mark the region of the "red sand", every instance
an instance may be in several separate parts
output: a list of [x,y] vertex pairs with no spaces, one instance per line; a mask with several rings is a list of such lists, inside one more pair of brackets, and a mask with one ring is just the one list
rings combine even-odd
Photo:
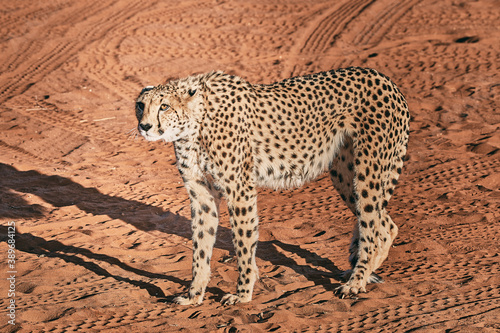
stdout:
[[[164,332],[168,331],[277,332],[357,331],[491,332],[500,331],[500,158],[500,37],[498,0],[458,1],[447,0],[237,1],[70,1],[25,1],[3,2],[0,12],[0,151],[1,285],[0,330],[4,332]],[[333,294],[340,281],[340,271],[348,268],[347,251],[354,219],[325,176],[301,189],[279,193],[261,189],[259,199],[261,234],[257,257],[261,275],[252,303],[224,307],[218,302],[225,292],[234,292],[237,276],[227,215],[223,214],[212,263],[213,275],[202,306],[182,307],[169,302],[187,287],[191,278],[191,248],[188,197],[175,166],[172,145],[130,137],[127,132],[136,126],[133,101],[144,85],[163,83],[166,79],[219,69],[257,83],[268,83],[288,77],[352,65],[372,67],[393,78],[407,97],[412,115],[408,160],[388,210],[401,230],[388,259],[378,272],[386,283],[368,286],[368,292],[352,299],[340,299]],[[9,220],[16,222],[16,326],[8,325],[7,236]]]

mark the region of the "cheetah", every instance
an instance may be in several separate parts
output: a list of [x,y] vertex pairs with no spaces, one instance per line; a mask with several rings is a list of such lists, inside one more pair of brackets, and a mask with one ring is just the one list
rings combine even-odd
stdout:
[[273,84],[252,84],[239,77],[218,71],[171,81],[163,85],[145,87],[135,102],[139,133],[148,141],[162,140],[173,143],[179,171],[190,199],[192,224],[193,259],[191,284],[186,295],[177,297],[174,302],[185,305],[202,303],[210,272],[210,261],[217,231],[220,200],[226,199],[239,273],[236,295],[227,293],[221,301],[224,305],[251,301],[254,285],[259,276],[255,256],[258,239],[257,186],[265,186],[274,189],[286,189],[298,187],[328,171],[335,188],[357,219],[349,251],[349,261],[352,269],[346,272],[346,282],[335,290],[342,298],[364,292],[368,282],[376,282],[378,276],[373,272],[383,263],[399,230],[385,209],[401,173],[409,135],[409,112],[406,100],[395,84],[387,77],[372,69],[351,67],[287,79]]

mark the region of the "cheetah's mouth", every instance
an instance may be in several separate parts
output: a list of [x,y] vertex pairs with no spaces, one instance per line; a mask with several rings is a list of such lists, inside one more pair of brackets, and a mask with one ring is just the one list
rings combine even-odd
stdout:
[[159,135],[153,135],[139,128],[139,131],[142,136],[148,141],[157,141],[163,138]]
[[179,135],[177,133],[168,131],[164,132],[160,134],[156,134],[147,132],[139,128],[139,133],[148,141],[157,141],[162,140],[166,142],[171,142],[175,141],[179,139]]

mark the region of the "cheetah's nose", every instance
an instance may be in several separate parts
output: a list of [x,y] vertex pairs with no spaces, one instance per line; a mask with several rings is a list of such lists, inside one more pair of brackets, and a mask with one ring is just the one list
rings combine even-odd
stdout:
[[152,128],[152,125],[147,123],[146,124],[140,123],[139,126],[141,129],[147,132],[148,130]]

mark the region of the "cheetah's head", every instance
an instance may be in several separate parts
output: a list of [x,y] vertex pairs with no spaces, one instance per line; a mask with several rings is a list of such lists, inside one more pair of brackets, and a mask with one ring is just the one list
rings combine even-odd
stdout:
[[196,76],[181,80],[172,81],[164,85],[150,86],[143,89],[136,101],[136,116],[138,120],[138,130],[145,139],[149,141],[156,141],[162,139],[167,142],[175,141],[195,134],[198,131],[197,120],[203,107],[202,90],[202,76]]

